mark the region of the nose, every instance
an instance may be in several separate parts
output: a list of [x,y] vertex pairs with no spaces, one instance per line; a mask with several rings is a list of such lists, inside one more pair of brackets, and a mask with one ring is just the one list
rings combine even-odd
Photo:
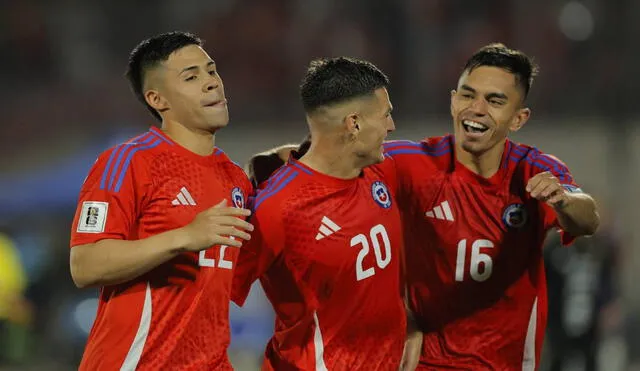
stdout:
[[474,113],[479,116],[483,116],[487,114],[487,104],[486,100],[482,97],[476,97],[471,103],[470,107],[469,105],[469,110],[470,110]]
[[395,127],[395,123],[393,119],[394,118],[392,118],[388,120],[389,122],[387,126],[387,133],[391,133],[392,132],[396,129]]
[[212,76],[210,74],[208,78],[203,86],[203,91],[205,92],[209,92],[215,89],[220,85],[219,81],[216,76]]

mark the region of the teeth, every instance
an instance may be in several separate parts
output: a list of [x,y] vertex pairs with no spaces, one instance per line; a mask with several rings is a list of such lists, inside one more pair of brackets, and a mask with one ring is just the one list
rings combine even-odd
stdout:
[[475,129],[484,130],[488,129],[488,127],[480,123],[469,120],[463,120],[463,124],[470,127]]

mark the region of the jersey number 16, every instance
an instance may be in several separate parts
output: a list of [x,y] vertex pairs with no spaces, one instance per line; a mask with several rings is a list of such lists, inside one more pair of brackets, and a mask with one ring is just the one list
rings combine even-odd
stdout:
[[[471,253],[469,267],[469,276],[475,281],[482,282],[488,279],[492,273],[493,264],[491,256],[482,252],[481,249],[489,248],[493,248],[494,244],[490,241],[485,239],[480,239],[474,241],[471,247]],[[463,239],[458,242],[456,263],[455,280],[459,282],[464,281],[466,268],[467,244],[467,239]]]

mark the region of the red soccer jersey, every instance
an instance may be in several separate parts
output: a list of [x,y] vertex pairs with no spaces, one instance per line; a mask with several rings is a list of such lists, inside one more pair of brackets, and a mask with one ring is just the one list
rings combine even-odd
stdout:
[[[130,282],[101,288],[97,316],[88,340],[80,369],[93,371],[121,369],[132,370],[231,370],[226,352],[230,338],[228,318],[228,309],[234,264],[238,253],[236,248],[215,246],[204,252],[182,254]],[[97,242],[103,239],[137,240],[184,226],[193,220],[197,213],[213,206],[225,198],[238,207],[242,207],[246,196],[253,190],[244,172],[219,149],[209,156],[199,156],[173,142],[160,131],[153,127],[149,132],[104,152],[95,163],[82,188],[72,229],[71,246]]]
[[242,305],[253,282],[259,278],[276,314],[275,333],[267,345],[263,369],[280,371],[297,370],[368,370],[397,370],[401,359],[406,328],[406,315],[401,295],[400,275],[402,239],[399,210],[392,196],[395,185],[395,172],[392,159],[388,159],[381,165],[366,168],[358,178],[349,180],[338,179],[319,173],[292,159],[275,173],[255,198],[252,222],[256,228],[249,243],[241,249],[233,287],[232,299]]
[[399,193],[398,198],[403,216],[405,232],[407,281],[410,304],[425,334],[420,369],[511,370],[533,370],[537,368],[547,317],[546,285],[543,265],[542,246],[547,230],[557,226],[556,214],[549,206],[530,197],[525,188],[529,179],[542,171],[550,171],[570,190],[578,190],[566,166],[558,160],[531,147],[507,141],[500,168],[489,180],[479,176],[456,161],[454,154],[454,136],[427,139],[421,142],[399,141],[385,144],[386,153],[395,160],[398,173]]

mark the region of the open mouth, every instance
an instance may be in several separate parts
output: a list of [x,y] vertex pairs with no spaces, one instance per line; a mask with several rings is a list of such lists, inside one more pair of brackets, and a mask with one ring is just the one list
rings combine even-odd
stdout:
[[476,133],[480,134],[485,132],[489,129],[488,128],[487,126],[481,123],[470,120],[463,120],[462,123],[464,130],[469,133]]

